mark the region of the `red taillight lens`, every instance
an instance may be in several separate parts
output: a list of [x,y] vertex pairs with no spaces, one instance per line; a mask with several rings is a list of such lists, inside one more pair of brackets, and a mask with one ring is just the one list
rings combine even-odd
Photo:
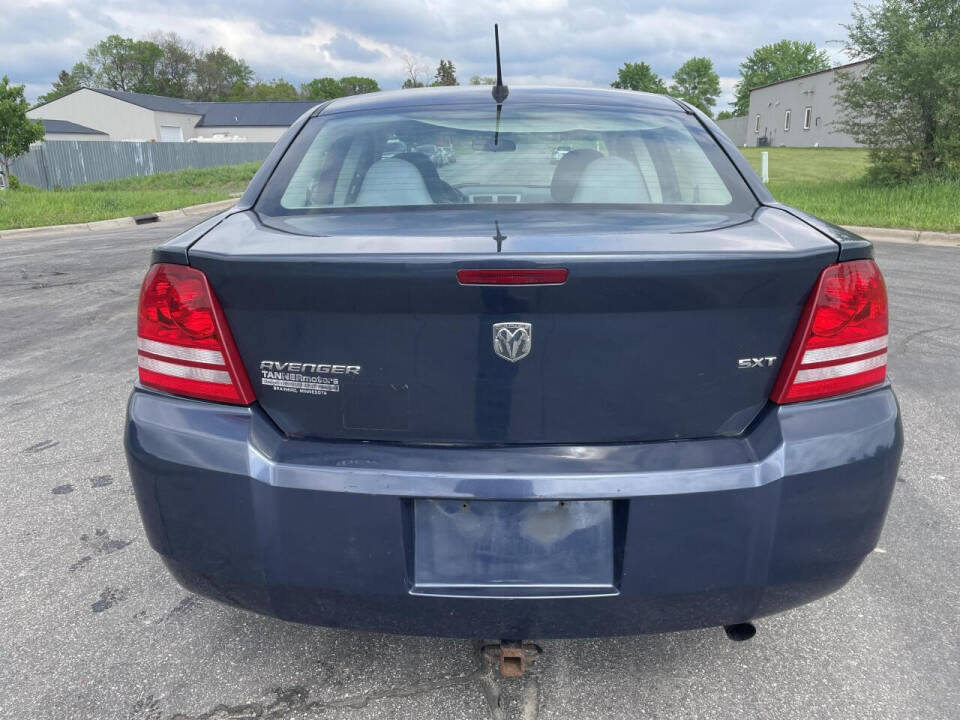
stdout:
[[879,269],[872,260],[858,260],[831,265],[823,271],[807,303],[771,397],[773,401],[781,404],[822,398],[851,392],[882,383],[885,379],[888,337],[888,310],[885,284]]
[[254,396],[222,312],[205,275],[199,270],[187,266],[158,264],[151,267],[146,276],[141,290],[138,317],[138,361],[140,382],[144,386],[180,395],[234,404],[251,404]]
[[457,277],[460,284],[467,285],[519,285],[542,284],[562,284],[566,282],[569,271],[565,268],[535,268],[533,269],[463,269],[457,271]]

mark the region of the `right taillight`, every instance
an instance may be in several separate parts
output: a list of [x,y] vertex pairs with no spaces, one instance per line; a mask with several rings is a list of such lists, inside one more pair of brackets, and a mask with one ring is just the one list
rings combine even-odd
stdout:
[[781,371],[771,394],[771,400],[780,404],[825,398],[852,392],[880,384],[885,380],[888,338],[888,310],[885,284],[880,270],[872,260],[856,260],[828,266],[821,274],[807,302]]

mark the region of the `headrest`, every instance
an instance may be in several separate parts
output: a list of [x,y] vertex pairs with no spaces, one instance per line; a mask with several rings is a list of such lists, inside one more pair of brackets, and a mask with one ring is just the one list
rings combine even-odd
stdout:
[[393,206],[434,204],[420,171],[412,163],[396,158],[385,158],[373,163],[367,171],[354,204],[361,206]]
[[593,160],[584,170],[573,199],[574,203],[650,203],[650,197],[646,184],[638,167],[626,160],[616,157],[604,157]]
[[567,203],[571,202],[585,167],[595,159],[603,157],[598,151],[591,149],[577,149],[566,153],[559,161],[553,175],[551,186],[551,195],[554,202]]

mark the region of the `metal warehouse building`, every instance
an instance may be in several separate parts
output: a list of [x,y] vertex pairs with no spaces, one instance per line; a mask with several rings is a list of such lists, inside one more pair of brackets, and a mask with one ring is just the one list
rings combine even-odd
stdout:
[[[28,118],[43,120],[49,134],[48,139],[93,139],[119,141],[146,141],[175,142],[226,136],[251,142],[275,142],[296,118],[319,103],[308,101],[273,102],[259,101],[235,102],[198,102],[145,94],[98,89],[84,88],[29,110]],[[86,137],[80,138],[76,130],[64,130],[68,125],[85,130]],[[76,133],[70,138],[61,137],[68,132]]]
[[840,115],[840,108],[835,98],[837,74],[843,72],[861,72],[869,59],[772,83],[752,89],[750,93],[750,108],[748,116],[719,121],[721,127],[736,144],[748,146],[764,145],[794,147],[861,147],[854,139],[836,129],[835,124]]

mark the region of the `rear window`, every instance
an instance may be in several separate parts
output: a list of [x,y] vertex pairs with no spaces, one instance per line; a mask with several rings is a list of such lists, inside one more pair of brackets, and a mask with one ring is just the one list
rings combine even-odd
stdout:
[[731,163],[694,117],[678,112],[559,106],[510,105],[506,102],[498,119],[495,104],[399,109],[390,111],[337,113],[312,119],[282,158],[256,208],[265,217],[348,211],[432,206],[450,208],[483,205],[524,207],[553,205],[637,207],[638,211],[679,213],[749,211],[756,203]]

